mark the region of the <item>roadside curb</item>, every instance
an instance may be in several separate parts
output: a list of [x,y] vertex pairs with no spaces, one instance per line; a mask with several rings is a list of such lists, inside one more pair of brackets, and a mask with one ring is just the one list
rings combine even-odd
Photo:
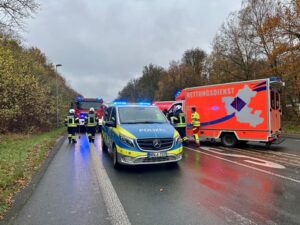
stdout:
[[285,138],[296,139],[300,139],[300,134],[282,134],[282,137]]
[[4,218],[0,221],[0,225],[6,225],[11,224],[20,211],[30,198],[41,180],[45,173],[48,167],[58,151],[64,142],[66,137],[64,134],[63,136],[59,137],[56,142],[53,148],[49,151],[49,155],[48,156],[42,164],[38,171],[33,174],[32,178],[28,185],[26,186],[18,193],[16,195],[13,199],[14,203],[11,209],[8,210],[4,216]]

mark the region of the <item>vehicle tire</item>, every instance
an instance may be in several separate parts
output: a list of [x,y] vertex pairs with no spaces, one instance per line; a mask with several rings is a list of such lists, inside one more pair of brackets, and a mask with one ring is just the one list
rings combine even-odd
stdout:
[[112,149],[113,155],[113,165],[115,169],[120,169],[120,165],[121,166],[119,162],[118,161],[118,155],[117,150],[115,146],[113,146],[113,151]]
[[107,152],[108,148],[104,141],[104,139],[102,135],[101,134],[102,144],[102,151]]
[[228,147],[235,147],[237,145],[238,141],[236,137],[233,133],[223,133],[221,137],[221,141],[223,146]]

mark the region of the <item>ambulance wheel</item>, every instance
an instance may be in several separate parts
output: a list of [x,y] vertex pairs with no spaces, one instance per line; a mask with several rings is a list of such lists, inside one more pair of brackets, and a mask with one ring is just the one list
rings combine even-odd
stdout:
[[115,146],[113,146],[113,152],[112,150],[113,154],[113,165],[115,169],[120,169],[120,165],[118,161],[118,155],[117,150]]
[[104,139],[102,135],[101,134],[102,144],[102,150],[106,152],[107,152],[108,147],[107,146],[104,141]]
[[238,141],[236,137],[233,133],[223,133],[221,137],[221,141],[223,146],[228,147],[235,147],[237,145]]

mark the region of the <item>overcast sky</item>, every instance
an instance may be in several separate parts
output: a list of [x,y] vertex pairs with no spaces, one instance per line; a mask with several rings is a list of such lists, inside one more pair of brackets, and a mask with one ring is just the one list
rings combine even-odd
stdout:
[[210,52],[213,38],[223,22],[231,12],[240,9],[241,0],[38,0],[42,7],[35,18],[28,21],[27,33],[23,36],[28,46],[35,46],[41,49],[54,64],[62,63],[64,67],[59,67],[59,71],[66,79],[71,86],[86,97],[102,97],[106,100],[112,100],[117,97],[117,93],[131,78],[140,76],[144,65],[151,63],[167,68],[171,60],[179,60],[186,49],[198,47]]

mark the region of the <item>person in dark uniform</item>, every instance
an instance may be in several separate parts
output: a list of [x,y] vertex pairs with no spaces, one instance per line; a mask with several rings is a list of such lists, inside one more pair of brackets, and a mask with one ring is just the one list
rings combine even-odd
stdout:
[[99,120],[95,112],[94,108],[90,108],[89,112],[85,120],[85,122],[87,134],[89,141],[90,142],[94,143],[96,130],[97,126]]
[[182,109],[181,105],[177,105],[174,110],[173,114],[171,118],[171,122],[180,135],[183,141],[183,144],[186,145],[188,144],[188,138],[186,136],[186,127],[187,125],[185,115],[182,110]]
[[68,137],[69,143],[74,142],[72,143],[77,143],[76,139],[76,135],[77,125],[79,124],[79,120],[76,116],[75,114],[75,110],[70,108],[69,113],[65,119],[65,126],[67,126],[68,133]]

